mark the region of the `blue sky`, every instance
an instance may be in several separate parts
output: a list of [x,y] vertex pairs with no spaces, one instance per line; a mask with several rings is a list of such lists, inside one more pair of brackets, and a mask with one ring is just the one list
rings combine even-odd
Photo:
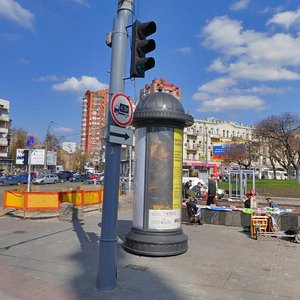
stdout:
[[[210,117],[249,124],[253,124],[270,115],[291,112],[300,114],[300,92],[299,88],[300,74],[300,2],[295,0],[189,0],[185,1],[163,0],[135,0],[134,18],[143,22],[156,21],[158,31],[152,36],[156,42],[156,50],[150,54],[156,59],[156,67],[146,72],[146,79],[126,80],[126,93],[134,99],[141,88],[155,78],[162,78],[182,88],[182,103],[185,109],[198,119]],[[81,124],[81,101],[87,89],[96,90],[108,87],[111,58],[111,49],[106,46],[105,41],[106,33],[112,30],[118,0],[0,0],[0,97],[11,101],[10,113],[13,127],[22,128],[44,140],[48,125],[53,121],[50,131],[68,141],[79,141]],[[127,76],[129,71],[130,46],[128,40],[127,59]]]

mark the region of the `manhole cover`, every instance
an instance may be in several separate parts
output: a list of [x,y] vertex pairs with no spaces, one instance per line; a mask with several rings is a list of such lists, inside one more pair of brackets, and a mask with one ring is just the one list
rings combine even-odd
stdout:
[[129,268],[134,270],[145,271],[146,271],[150,268],[137,265],[129,264],[124,267],[125,268]]
[[24,231],[20,230],[21,231],[15,231],[12,233],[17,234],[23,234],[28,232]]

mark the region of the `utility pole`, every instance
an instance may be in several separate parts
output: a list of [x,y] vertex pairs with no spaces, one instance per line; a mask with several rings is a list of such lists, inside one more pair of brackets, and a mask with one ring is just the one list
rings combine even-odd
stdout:
[[[117,221],[118,205],[119,189],[120,171],[121,145],[109,142],[110,129],[110,125],[116,125],[109,110],[107,124],[107,137],[105,151],[105,166],[104,189],[104,196],[101,229],[101,234],[99,246],[98,275],[97,273],[97,290],[103,290],[112,289],[116,287],[117,269]],[[110,105],[114,94],[124,92],[125,86],[124,82],[126,65],[127,32],[126,28],[129,19],[132,15],[133,0],[119,0],[118,5],[117,14],[114,20],[114,26],[112,34],[112,39],[111,43],[112,47],[111,70],[110,75],[109,100]]]
[[50,122],[47,128],[45,143],[45,154],[44,165],[44,169],[45,171],[48,167],[47,166],[47,156],[48,146],[49,132],[51,125],[55,122],[51,121]]

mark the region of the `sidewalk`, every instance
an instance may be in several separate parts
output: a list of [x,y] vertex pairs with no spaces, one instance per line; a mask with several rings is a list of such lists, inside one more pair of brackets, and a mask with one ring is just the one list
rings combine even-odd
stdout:
[[57,218],[24,220],[8,216],[0,218],[0,299],[46,299],[76,299],[182,299],[300,299],[300,245],[286,240],[252,240],[239,228],[211,225],[196,226],[183,224],[183,230],[189,237],[189,249],[187,253],[173,257],[159,258],[139,257],[125,252],[121,246],[125,233],[131,229],[132,212],[125,197],[119,211],[118,230],[118,268],[117,289],[98,293],[95,288],[96,283],[98,247],[101,213],[94,211],[86,213],[83,221],[75,221],[71,223],[58,221]]

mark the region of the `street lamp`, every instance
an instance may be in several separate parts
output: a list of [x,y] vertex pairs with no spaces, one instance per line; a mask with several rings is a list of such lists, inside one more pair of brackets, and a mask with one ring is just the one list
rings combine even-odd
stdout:
[[44,167],[45,171],[47,168],[47,155],[48,145],[49,133],[50,127],[55,123],[52,121],[51,120],[47,128],[45,143],[45,152]]

